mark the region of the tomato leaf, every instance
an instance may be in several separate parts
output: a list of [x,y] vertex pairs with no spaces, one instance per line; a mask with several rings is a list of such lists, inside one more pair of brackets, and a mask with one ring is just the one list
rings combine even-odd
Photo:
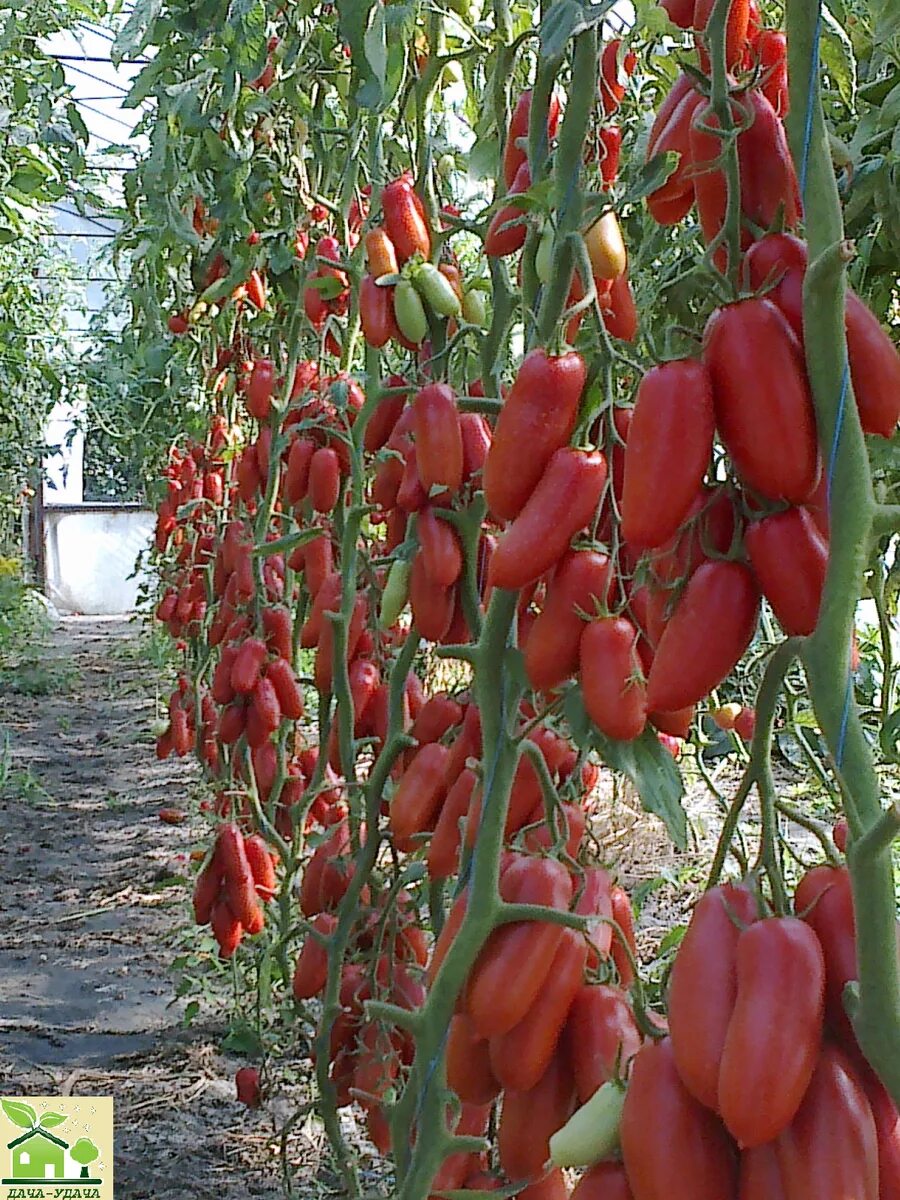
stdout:
[[599,4],[584,5],[574,0],[562,0],[550,7],[541,23],[540,32],[540,55],[542,59],[561,58],[569,40],[593,25],[598,24],[615,5],[616,0],[604,0]]
[[580,691],[573,687],[567,691],[564,701],[564,712],[578,748],[594,747],[609,767],[626,775],[636,787],[645,810],[659,817],[665,825],[672,841],[678,849],[684,849],[687,843],[687,824],[682,802],[684,788],[680,773],[671,755],[660,743],[654,731],[649,727],[634,742],[619,742],[604,736],[594,727],[585,710]]

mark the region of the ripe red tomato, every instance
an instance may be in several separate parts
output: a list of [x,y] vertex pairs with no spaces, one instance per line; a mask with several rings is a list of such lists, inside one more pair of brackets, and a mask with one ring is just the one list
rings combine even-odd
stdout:
[[615,1162],[601,1162],[591,1167],[582,1175],[571,1194],[571,1200],[634,1200],[623,1164]]
[[[492,1037],[506,1033],[522,1020],[545,984],[552,986],[549,976],[552,959],[563,936],[563,927],[552,923],[527,921],[506,924],[492,933],[480,953],[468,981],[465,998],[465,1007],[472,1017],[476,1030],[484,1036]],[[500,882],[501,897],[509,902],[541,904],[553,908],[567,908],[572,896],[572,882],[564,866],[556,860],[518,856],[502,874]],[[517,981],[514,989],[508,985],[512,977]]]
[[549,1157],[549,1141],[551,1136],[564,1125],[574,1108],[575,1094],[573,1079],[565,1055],[556,1052],[543,1075],[535,1086],[525,1091],[505,1090],[498,1132],[499,1163],[509,1178],[516,1180],[534,1178],[540,1175]]
[[558,356],[549,356],[544,349],[535,349],[528,354],[521,364],[512,387],[502,406],[484,465],[483,482],[485,496],[491,513],[499,519],[510,520],[517,516],[540,480],[554,452],[568,444],[575,426],[580,398],[586,379],[586,365],[581,355],[573,352]]
[[737,992],[737,948],[742,926],[750,926],[758,917],[757,898],[747,886],[726,884],[709,889],[698,901],[675,959],[669,982],[668,1005],[669,1025],[675,1059],[680,1077],[691,1094],[708,1108],[715,1110],[718,1105],[719,1067]]
[[493,1075],[489,1054],[488,1041],[478,1035],[469,1016],[458,1012],[452,1017],[449,1028],[446,1053],[447,1084],[464,1103],[484,1105],[493,1101],[501,1090],[501,1085]]
[[[683,523],[698,495],[711,457],[715,423],[712,388],[708,372],[701,362],[686,359],[667,362],[648,371],[640,384],[626,443],[624,485],[621,508],[622,534],[629,543],[638,548],[658,547],[667,541]],[[664,491],[660,491],[659,482],[663,477],[667,481]]]
[[615,986],[584,984],[578,991],[571,1005],[566,1022],[564,1040],[575,1081],[580,1104],[586,1103],[598,1088],[618,1075],[626,1077],[631,1062],[643,1043],[631,1006],[625,993]]
[[397,328],[394,316],[394,287],[378,287],[372,275],[365,275],[361,281],[359,292],[359,311],[362,330],[367,343],[374,348],[381,348],[394,336]]
[[459,413],[452,388],[444,384],[429,384],[419,390],[413,403],[417,464],[421,481],[427,496],[434,487],[446,488],[455,493],[461,485],[463,472],[463,452]]
[[633,624],[625,617],[611,617],[588,623],[584,628],[579,645],[580,678],[585,709],[592,721],[606,736],[623,741],[633,740],[644,730],[647,714],[646,686],[636,648],[638,633]]
[[[776,1138],[795,1116],[813,1074],[822,1038],[825,976],[822,949],[814,932],[798,918],[784,917],[755,922],[740,935],[737,945],[737,992],[722,1053],[718,1082],[718,1113],[741,1148],[761,1145]],[[764,1040],[766,1053],[758,1052]]]
[[402,177],[386,185],[382,192],[382,211],[385,230],[396,252],[397,258],[401,265],[417,254],[428,260],[431,254],[431,235],[417,197],[408,178]]
[[786,1194],[792,1200],[843,1200],[846,1196],[859,1200],[879,1200],[877,1135],[871,1110],[865,1094],[839,1050],[826,1044],[822,1051],[808,1089],[793,1121],[777,1140],[777,1154]]
[[314,510],[320,513],[330,513],[336,505],[340,496],[340,465],[337,453],[328,446],[316,450],[310,459],[308,485],[309,494]]
[[749,524],[745,532],[745,545],[759,585],[786,634],[804,636],[812,634],[817,624],[828,561],[828,545],[817,529],[811,515],[805,509],[791,508]]
[[849,873],[846,868],[823,866],[812,868],[802,877],[795,891],[794,910],[815,932],[823,949],[826,974],[826,1010],[828,1023],[844,1046],[851,1050],[856,1048],[856,1038],[843,1004],[843,992],[847,983],[858,978],[854,907]]
[[[513,201],[502,206],[492,217],[484,242],[484,253],[490,257],[504,257],[514,253],[522,248],[526,238],[528,227],[524,211]],[[508,198],[527,192],[531,185],[531,175],[527,159],[519,166],[514,179],[507,193]]]
[[[520,168],[527,160],[526,152],[518,143],[518,139],[527,139],[528,133],[532,93],[529,88],[520,95],[511,118],[504,147],[503,164],[503,176],[506,187],[510,189]],[[555,137],[558,125],[560,108],[558,99],[555,94],[551,94],[548,111],[547,124],[548,143]]]
[[548,981],[522,1020],[506,1033],[490,1039],[490,1062],[493,1074],[504,1088],[525,1092],[536,1086],[549,1067],[564,1027],[571,1004],[581,985],[587,954],[584,938],[574,930],[566,928],[551,963]]
[[492,586],[517,590],[536,580],[560,559],[568,548],[573,535],[583,528],[596,514],[606,481],[607,472],[605,458],[601,453],[564,447],[553,454],[540,480],[519,514],[499,541],[490,563],[489,582]]
[[[741,62],[746,44],[749,18],[749,0],[731,0],[728,10],[726,29],[726,67],[731,71]],[[716,0],[696,0],[692,23],[693,28],[700,34],[705,32]],[[701,55],[701,68],[708,72],[709,68],[709,60],[704,51]],[[702,38],[697,41],[704,45]]]
[[633,1061],[631,1079],[625,1100],[620,1127],[620,1137],[624,1162],[635,1200],[724,1200],[735,1195],[737,1178],[736,1164],[731,1141],[717,1117],[692,1097],[682,1084],[676,1069],[671,1038],[644,1044]]
[[697,702],[719,685],[736,664],[748,646],[756,627],[759,605],[759,593],[749,568],[735,562],[712,561],[703,564],[693,574],[663,632],[654,656],[647,683],[647,704],[651,712],[670,712]]
[[532,687],[538,690],[552,690],[578,669],[579,644],[586,625],[581,613],[593,614],[598,602],[606,604],[610,601],[613,584],[612,564],[605,554],[592,550],[571,550],[563,557],[548,584],[543,609],[529,632],[525,648],[525,670]]

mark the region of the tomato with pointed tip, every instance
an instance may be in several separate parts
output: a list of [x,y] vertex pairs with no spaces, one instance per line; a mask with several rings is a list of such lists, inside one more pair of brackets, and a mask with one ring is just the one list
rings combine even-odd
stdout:
[[398,262],[402,264],[417,254],[428,260],[431,254],[431,237],[427,222],[421,209],[416,195],[408,178],[402,177],[386,185],[382,192],[382,210],[385,230],[395,250]]
[[417,463],[420,479],[427,494],[435,487],[445,488],[453,494],[461,487],[463,472],[463,450],[460,417],[454,393],[447,384],[434,383],[425,386],[418,392],[413,403]]
[[807,636],[813,633],[817,625],[829,556],[828,544],[819,532],[810,513],[801,508],[790,508],[748,525],[745,532],[745,544],[752,568],[762,591],[786,634],[790,636]]
[[579,643],[579,669],[584,705],[590,719],[605,736],[621,741],[631,741],[638,737],[645,727],[647,715],[646,688],[642,669],[636,650],[637,630],[627,618],[619,616],[592,621],[585,626]]
[[577,1088],[578,1099],[583,1105],[605,1083],[617,1077],[626,1078],[631,1062],[643,1043],[627,995],[619,988],[606,984],[594,985],[584,984],[576,994],[567,1017],[564,1038]]
[[540,480],[554,452],[567,444],[575,427],[579,403],[586,379],[587,369],[583,357],[574,351],[555,357],[541,348],[530,351],[521,364],[512,387],[501,408],[484,465],[483,475],[485,496],[492,515],[509,521],[518,515]]
[[550,691],[577,671],[579,647],[587,618],[596,614],[598,607],[610,603],[613,585],[613,568],[608,556],[598,550],[570,550],[562,559],[548,584],[542,610],[530,631],[525,647],[525,669],[531,686],[537,690]]
[[515,203],[514,197],[528,191],[531,186],[531,173],[527,160],[522,162],[507,193],[508,201],[492,217],[484,242],[484,253],[490,257],[504,257],[519,251],[525,243],[528,227],[524,210]]

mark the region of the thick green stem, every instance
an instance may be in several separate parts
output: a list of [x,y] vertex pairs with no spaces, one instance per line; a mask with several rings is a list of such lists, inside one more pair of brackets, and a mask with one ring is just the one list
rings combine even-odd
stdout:
[[844,250],[842,217],[821,97],[821,81],[814,69],[818,61],[819,7],[800,0],[787,0],[791,114],[788,127],[791,146],[803,187],[810,266],[804,286],[804,321],[806,358],[829,485],[830,556],[818,627],[805,646],[803,656],[814,710],[836,765],[852,837],[848,860],[853,887],[860,989],[851,1015],[860,1046],[896,1101],[900,1101],[900,978],[896,948],[894,875],[889,847],[867,838],[868,831],[883,819],[879,784],[853,696],[849,662],[852,628],[876,510],[868,458],[848,372],[844,320]]

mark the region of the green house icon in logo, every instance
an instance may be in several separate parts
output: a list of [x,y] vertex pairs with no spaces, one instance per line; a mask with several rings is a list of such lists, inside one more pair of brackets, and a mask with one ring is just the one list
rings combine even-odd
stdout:
[[61,1180],[65,1178],[65,1153],[69,1144],[41,1128],[34,1128],[9,1143],[7,1148],[12,1151],[12,1176],[17,1180]]

